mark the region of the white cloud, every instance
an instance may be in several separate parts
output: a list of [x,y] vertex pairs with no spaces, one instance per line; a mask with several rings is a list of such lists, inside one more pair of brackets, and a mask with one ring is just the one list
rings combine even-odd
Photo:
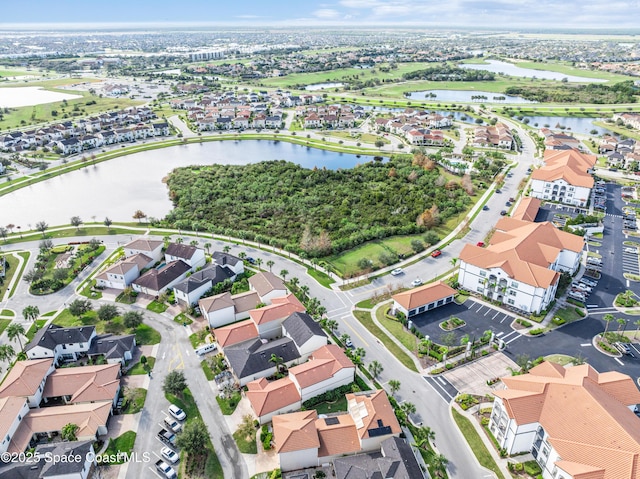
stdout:
[[313,12],[313,16],[317,18],[324,19],[335,19],[339,17],[341,13],[334,9],[324,8],[326,9],[319,9]]

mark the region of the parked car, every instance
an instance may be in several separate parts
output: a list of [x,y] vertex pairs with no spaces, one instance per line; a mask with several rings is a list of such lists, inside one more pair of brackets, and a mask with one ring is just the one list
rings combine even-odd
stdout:
[[499,189],[496,189],[495,192],[496,193],[500,194],[501,193],[503,192]]
[[175,447],[175,441],[176,437],[174,433],[173,432],[163,428],[157,433],[157,437],[164,443],[169,446],[174,447]]
[[510,196],[509,201],[513,203],[515,200],[515,198],[511,197]]
[[507,211],[506,210],[502,210],[500,213],[501,216],[503,216],[507,215]]
[[246,259],[250,264],[254,265],[256,264],[256,260],[252,257],[247,257]]
[[168,479],[173,479],[177,477],[175,470],[161,459],[155,463],[156,470],[157,469],[162,475],[162,476]]
[[164,424],[175,433],[179,433],[182,429],[182,425],[174,418],[167,416],[164,419]]
[[431,257],[435,258],[441,255],[443,253],[439,250],[436,250],[431,253]]
[[176,419],[182,421],[186,419],[186,414],[182,409],[177,406],[173,404],[171,404],[168,409],[169,413]]
[[477,242],[476,246],[480,247],[484,247],[485,245],[485,243],[481,241]]
[[404,272],[402,268],[397,268],[391,271],[391,275],[396,276],[403,274],[403,272]]
[[513,204],[509,201],[508,201],[504,204],[508,207],[509,207]]
[[592,288],[589,286],[583,283],[580,283],[579,286],[582,289],[590,293],[591,291],[592,293]]
[[624,252],[628,253],[637,254],[638,251],[637,248],[628,247],[624,249]]
[[172,449],[168,447],[163,447],[161,450],[161,454],[162,458],[170,464],[175,464],[180,458],[179,454],[177,453]]
[[351,348],[353,348],[353,344],[351,339],[349,338],[348,338],[345,343],[346,347]]
[[486,205],[484,205],[482,209],[485,211],[488,211],[489,209],[490,208]]
[[624,354],[628,355],[632,355],[631,349],[630,348],[627,344],[619,342],[614,343],[614,344],[619,351]]
[[580,282],[592,287],[593,287],[597,286],[597,282],[586,278],[586,277],[583,276],[580,280]]
[[411,284],[414,288],[415,287],[422,285],[422,280],[419,278],[417,278],[411,282]]

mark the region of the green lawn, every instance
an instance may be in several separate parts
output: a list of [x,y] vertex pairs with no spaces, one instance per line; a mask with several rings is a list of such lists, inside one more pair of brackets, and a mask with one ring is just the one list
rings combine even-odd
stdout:
[[255,434],[253,435],[252,440],[240,434],[240,430],[233,433],[233,437],[241,453],[248,454],[257,454],[257,446]]
[[27,337],[28,341],[31,341],[35,335],[37,331],[38,330],[42,328],[46,324],[48,320],[44,319],[39,319],[41,320],[37,320],[33,323],[32,324],[28,330],[25,335]]
[[235,410],[241,398],[240,393],[236,392],[228,399],[224,399],[219,396],[216,396],[216,400],[221,408],[223,415],[231,415]]
[[317,404],[314,408],[318,414],[327,414],[331,413],[347,411],[347,403],[346,396],[344,396],[334,402],[327,402],[327,401]]
[[10,68],[4,67],[3,66],[1,70],[0,68],[0,77],[2,78],[19,76],[34,75],[39,75],[39,72],[34,72],[23,70],[15,70]]
[[12,321],[11,319],[0,319],[0,336]]
[[6,262],[7,267],[6,271],[6,275],[2,284],[0,284],[0,302],[4,297],[4,295],[10,283],[12,278],[17,272],[19,260],[11,254],[4,255]]
[[123,414],[135,414],[139,412],[143,409],[147,394],[147,390],[142,388],[135,388],[135,395],[133,401],[125,401],[123,409]]
[[[108,332],[116,334],[132,334],[134,330],[128,330],[122,323],[122,317],[118,316],[110,321],[100,321],[97,316],[96,311],[91,311],[79,317],[73,316],[68,309],[64,309],[54,321],[54,324],[65,327],[84,326],[94,325],[98,334]],[[157,344],[161,341],[161,336],[159,332],[147,324],[140,324],[135,331],[137,345],[152,345]]]
[[164,312],[168,309],[168,305],[159,302],[155,300],[154,300],[148,304],[146,309],[159,314]]
[[567,308],[558,309],[554,315],[563,319],[568,323],[583,318],[576,312],[575,307],[565,307]]
[[193,323],[193,320],[184,313],[181,313],[177,315],[173,319],[176,323],[189,325]]
[[[109,456],[120,454],[129,454],[132,452],[136,437],[136,432],[132,431],[128,431],[117,437],[110,439],[107,448],[102,455]],[[110,464],[121,464],[126,461],[119,460],[118,462],[106,461]]]
[[135,331],[136,337],[136,343],[139,345],[154,345],[160,343],[161,339],[161,334],[156,330],[150,326],[145,324],[141,324]]
[[15,316],[15,313],[11,310],[7,309],[4,309],[0,310],[0,316],[13,317]]
[[215,376],[215,374],[210,365],[209,361],[205,360],[204,360],[200,363],[204,373],[207,380],[210,381],[214,380]]
[[377,338],[381,341],[384,345],[405,367],[414,372],[418,372],[414,362],[411,357],[404,352],[389,336],[374,323],[371,317],[371,313],[366,311],[358,311],[354,311],[354,316]]
[[325,273],[317,269],[312,268],[308,268],[307,273],[313,278],[321,285],[327,288],[330,288],[330,285],[336,281]]
[[574,357],[562,354],[552,354],[554,355],[549,355],[544,357],[545,361],[548,361],[560,364],[564,366],[568,364],[572,364],[575,358]]
[[467,441],[478,461],[482,466],[494,472],[498,479],[506,479],[497,465],[486,446],[471,422],[471,421],[461,414],[456,409],[452,409],[453,417],[461,432]]
[[[141,362],[137,362],[127,373],[129,375],[143,375],[148,373],[144,366]],[[156,358],[152,356],[148,356],[146,365],[149,370],[153,369],[155,364]]]
[[405,330],[402,324],[398,321],[390,319],[385,315],[385,311],[389,308],[386,306],[382,306],[377,311],[376,317],[380,323],[410,351],[415,352],[417,340],[416,336]]

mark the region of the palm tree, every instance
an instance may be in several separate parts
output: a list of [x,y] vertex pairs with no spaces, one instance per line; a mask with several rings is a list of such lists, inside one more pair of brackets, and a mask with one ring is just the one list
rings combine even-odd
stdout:
[[458,258],[453,257],[455,258],[451,258],[450,263],[453,267],[455,267],[457,263],[458,259]]
[[[208,255],[209,253],[209,251],[212,245],[211,243],[207,242],[205,244],[204,242],[204,247],[207,253]],[[226,250],[225,253],[227,252]]]
[[266,263],[266,264],[269,268],[270,273],[272,269],[272,266],[276,263],[272,260],[268,260]]
[[627,322],[628,321],[623,318],[619,318],[615,321],[619,324],[617,331],[620,332]]
[[299,280],[297,277],[293,277],[290,281],[290,286],[293,290],[297,290],[298,284],[299,284]]
[[375,360],[371,362],[369,366],[369,370],[374,379],[378,379],[376,378],[381,374],[384,369],[382,365],[379,361]]
[[4,345],[0,345],[0,362],[10,362],[11,360],[15,355],[15,351],[11,345],[7,344],[2,344]]
[[413,445],[419,448],[425,450],[428,449],[424,446],[435,440],[435,433],[429,426],[425,426],[417,429],[414,435],[415,441],[417,442]]
[[23,349],[21,338],[21,336],[25,334],[25,329],[20,323],[12,322],[7,328],[7,334],[10,341],[18,340],[20,347],[21,352]]
[[605,329],[603,335],[603,336],[606,335],[609,325],[609,323],[615,319],[615,317],[610,313],[603,315],[603,319],[605,322]]
[[400,404],[400,408],[404,413],[407,417],[412,414],[416,413],[416,407],[413,403],[406,401]]
[[399,380],[393,379],[391,381],[390,379],[388,383],[392,396],[394,396],[396,392],[400,389],[401,384]]
[[223,248],[223,252],[225,253],[229,253],[231,249],[232,248],[228,245],[225,245]]
[[184,238],[180,237],[176,239],[176,243],[178,244],[182,244],[184,242]]
[[68,423],[61,430],[61,436],[63,440],[71,442],[77,440],[77,436],[76,434],[79,428],[78,424]]
[[190,243],[190,245],[195,247],[196,246],[198,245],[198,241],[196,240],[192,240]]
[[262,259],[258,258],[256,260],[257,267],[258,265],[259,270],[261,270]]
[[286,280],[286,276],[289,274],[288,270],[284,269],[283,268],[280,272],[280,276],[284,279],[282,280]]
[[272,362],[275,364],[277,372],[281,372],[281,364],[282,366],[284,360],[283,357],[278,356],[274,353],[272,353],[270,358],[270,362]]
[[343,345],[346,345],[347,341],[350,340],[350,335],[346,333],[344,333],[340,336],[340,340]]
[[306,285],[302,285],[301,287],[300,285],[300,291],[302,292],[303,296],[303,298],[308,298],[309,288],[310,287]]
[[25,307],[22,312],[23,317],[28,320],[35,320],[40,314],[39,307],[35,306],[30,305],[30,306]]
[[335,320],[328,320],[326,323],[327,328],[332,332],[334,332],[338,327],[338,322]]
[[444,455],[440,454],[439,455],[433,456],[431,462],[432,467],[437,477],[444,477],[446,472],[446,468],[449,462],[447,458]]
[[360,347],[359,347],[354,350],[353,354],[361,359],[365,357],[366,356],[366,352],[364,348]]
[[238,255],[239,258],[243,260],[247,257],[247,254],[244,252],[240,252]]

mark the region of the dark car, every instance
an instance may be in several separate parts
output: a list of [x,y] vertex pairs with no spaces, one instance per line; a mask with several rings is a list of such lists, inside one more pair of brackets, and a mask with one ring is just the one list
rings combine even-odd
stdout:
[[246,259],[249,263],[253,265],[256,264],[256,260],[252,257],[247,257]]
[[506,210],[502,210],[500,213],[501,216],[503,216],[507,215],[507,211]]
[[496,189],[495,192],[497,193],[501,193],[501,190],[500,189]]
[[508,207],[509,207],[513,204],[509,201],[508,201],[504,204]]
[[485,211],[489,210],[489,207],[485,205],[484,205],[482,209]]

